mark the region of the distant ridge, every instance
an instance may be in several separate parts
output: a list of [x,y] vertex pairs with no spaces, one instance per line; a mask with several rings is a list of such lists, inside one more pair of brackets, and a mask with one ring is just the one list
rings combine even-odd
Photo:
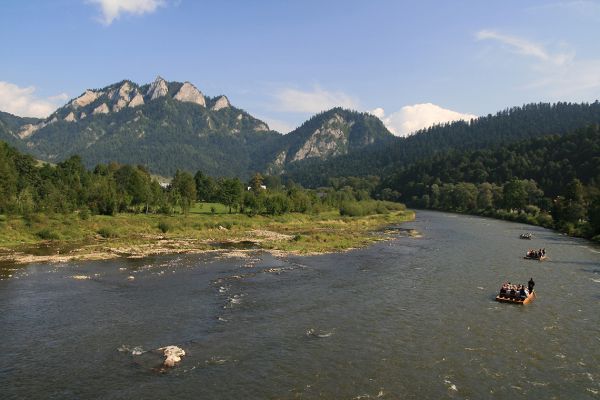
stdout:
[[129,80],[124,80],[99,89],[88,89],[44,119],[21,118],[4,113],[0,116],[0,138],[42,160],[56,163],[76,154],[81,156],[88,167],[113,161],[124,163],[145,165],[154,173],[170,177],[178,168],[191,171],[201,170],[213,176],[234,176],[247,177],[258,171],[282,172],[288,163],[311,158],[326,159],[339,155],[348,154],[358,149],[392,136],[378,119],[370,115],[337,108],[318,115],[290,134],[284,135],[271,130],[267,124],[233,105],[225,95],[207,97],[191,82],[170,82],[158,76],[151,84],[139,85]]

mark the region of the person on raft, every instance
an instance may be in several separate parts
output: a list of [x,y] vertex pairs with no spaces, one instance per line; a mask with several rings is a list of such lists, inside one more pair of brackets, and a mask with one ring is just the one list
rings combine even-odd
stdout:
[[535,283],[531,277],[530,280],[528,282],[528,291],[531,293],[533,290]]

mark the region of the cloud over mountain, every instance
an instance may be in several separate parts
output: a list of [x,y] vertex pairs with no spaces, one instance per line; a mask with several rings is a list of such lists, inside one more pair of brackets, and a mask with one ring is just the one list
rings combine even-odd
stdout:
[[33,86],[23,87],[4,81],[0,81],[0,110],[19,116],[36,117],[46,117],[51,113],[62,103],[68,99],[68,95],[64,93],[46,98],[41,98],[35,95],[36,88]]
[[371,113],[381,119],[389,130],[396,136],[407,136],[421,129],[437,124],[460,120],[468,120],[477,118],[476,115],[458,112],[443,108],[437,105],[430,103],[421,103],[402,107],[399,111],[386,115],[384,108],[377,108],[371,111]]

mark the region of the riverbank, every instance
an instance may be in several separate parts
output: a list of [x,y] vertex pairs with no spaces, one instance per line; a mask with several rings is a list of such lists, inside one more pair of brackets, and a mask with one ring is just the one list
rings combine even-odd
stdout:
[[121,257],[138,258],[156,254],[218,252],[240,254],[240,251],[262,249],[280,253],[303,254],[316,254],[343,251],[364,246],[390,236],[382,230],[389,226],[413,220],[415,215],[413,211],[402,210],[383,214],[356,217],[340,216],[338,211],[328,211],[317,214],[305,214],[293,213],[275,217],[251,216],[243,214],[195,214],[170,216],[138,214],[119,214],[115,216],[94,215],[83,219],[77,214],[48,216],[37,214],[27,217],[5,217],[0,223],[0,261],[13,263],[64,262],[75,260],[95,260]]

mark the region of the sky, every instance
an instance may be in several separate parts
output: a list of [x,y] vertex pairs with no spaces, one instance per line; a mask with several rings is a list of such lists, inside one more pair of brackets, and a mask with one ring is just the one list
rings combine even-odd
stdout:
[[315,113],[339,106],[377,115],[395,135],[403,136],[432,124],[459,119],[469,119],[532,102],[594,102],[600,95],[600,0],[528,1],[456,1],[248,0],[3,0],[0,4],[0,45],[4,52],[0,60],[0,110],[22,116],[44,117],[87,89],[100,88],[127,78],[139,84],[152,82],[158,74],[169,81],[190,81],[208,96],[226,94],[232,104],[267,122],[271,128],[286,134]]

